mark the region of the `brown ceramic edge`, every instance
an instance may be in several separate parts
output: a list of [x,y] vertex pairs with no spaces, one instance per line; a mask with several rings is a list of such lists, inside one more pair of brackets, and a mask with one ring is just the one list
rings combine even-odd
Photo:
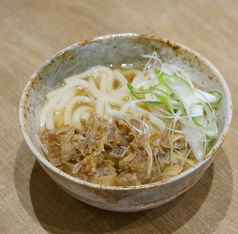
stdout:
[[[63,49],[56,53],[43,63],[33,74],[28,81],[23,91],[22,95],[20,99],[19,110],[19,118],[20,126],[24,138],[32,152],[34,153],[38,160],[48,167],[49,169],[74,182],[85,186],[92,187],[97,189],[114,190],[139,190],[147,188],[151,188],[166,184],[182,178],[189,174],[191,170],[198,168],[204,164],[211,158],[220,147],[224,141],[228,133],[231,124],[232,114],[232,104],[231,95],[228,86],[223,77],[216,67],[213,64],[200,54],[192,49],[182,44],[169,39],[152,36],[147,34],[133,33],[123,33],[119,34],[111,34],[103,36],[95,37],[94,38],[73,44]],[[60,170],[52,165],[47,159],[40,154],[33,144],[30,138],[27,134],[26,129],[24,122],[24,103],[27,98],[27,92],[34,79],[39,71],[40,70],[47,65],[58,56],[63,53],[71,49],[75,46],[83,46],[89,43],[94,43],[102,40],[108,38],[115,38],[117,37],[138,37],[145,38],[153,40],[157,40],[166,44],[174,49],[180,48],[184,50],[189,51],[193,53],[202,59],[218,76],[219,80],[222,84],[226,94],[229,100],[230,107],[230,114],[226,121],[221,137],[202,161],[197,164],[193,167],[183,172],[178,175],[164,181],[160,181],[149,184],[133,186],[109,186],[96,184],[81,180],[65,173]]]

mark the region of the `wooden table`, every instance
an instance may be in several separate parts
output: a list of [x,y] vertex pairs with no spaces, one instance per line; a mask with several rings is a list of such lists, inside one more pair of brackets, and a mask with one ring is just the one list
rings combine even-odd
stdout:
[[[0,147],[0,233],[55,233],[59,234],[70,233],[199,233],[238,233],[238,167],[237,144],[238,134],[237,130],[238,116],[237,102],[238,96],[238,0],[215,0],[211,1],[201,0],[182,0],[178,1],[172,0],[77,0],[0,0],[0,77],[1,81],[0,102],[0,134],[1,138]],[[82,203],[73,198],[60,189],[41,168],[24,141],[18,124],[18,107],[21,94],[26,83],[33,72],[50,56],[71,44],[96,36],[123,32],[138,32],[168,38],[189,46],[209,59],[221,72],[227,81],[233,96],[234,112],[233,123],[227,139],[218,153],[215,161],[206,172],[199,182],[194,185],[191,189],[176,199],[164,205],[154,209],[135,213],[118,213],[101,210]]]

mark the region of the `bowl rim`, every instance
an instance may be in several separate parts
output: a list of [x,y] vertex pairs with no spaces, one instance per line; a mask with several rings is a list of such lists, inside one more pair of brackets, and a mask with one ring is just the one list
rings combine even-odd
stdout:
[[[51,171],[77,184],[97,189],[112,190],[139,190],[147,188],[152,188],[165,185],[181,179],[185,177],[193,171],[197,170],[209,161],[220,147],[224,141],[229,131],[232,119],[232,103],[231,94],[228,86],[224,78],[217,68],[206,58],[196,51],[182,44],[175,41],[146,34],[136,33],[120,33],[118,34],[109,34],[92,38],[84,41],[75,43],[59,51],[52,56],[39,66],[29,79],[24,89],[20,99],[19,108],[19,117],[20,127],[25,141],[28,146],[36,157],[38,161],[46,166]],[[37,72],[41,70],[45,66],[49,64],[56,56],[65,52],[71,49],[76,46],[83,46],[90,43],[101,42],[99,41],[104,40],[110,38],[117,38],[120,37],[139,37],[152,40],[169,43],[171,45],[177,45],[184,50],[191,52],[195,55],[199,57],[199,59],[206,63],[210,70],[211,70],[219,77],[219,81],[227,97],[229,103],[228,108],[230,111],[225,119],[223,131],[221,133],[220,137],[210,151],[201,162],[199,162],[192,167],[181,173],[175,176],[165,180],[161,181],[154,182],[149,184],[130,186],[113,186],[103,185],[97,184],[82,180],[78,178],[72,176],[62,171],[53,165],[37,150],[29,136],[26,125],[24,115],[24,105],[28,88],[36,76]]]

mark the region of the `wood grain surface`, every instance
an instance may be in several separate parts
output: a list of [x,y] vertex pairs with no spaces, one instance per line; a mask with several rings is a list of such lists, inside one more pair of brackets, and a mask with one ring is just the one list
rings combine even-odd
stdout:
[[[238,124],[238,111],[237,107],[238,93],[238,0],[179,0],[71,0],[0,0],[0,111],[0,233],[25,233],[53,233],[57,234],[72,233],[137,233],[238,233],[238,158],[237,154],[238,136],[237,128]],[[73,198],[60,189],[49,177],[35,160],[34,156],[25,143],[21,134],[18,121],[18,107],[21,94],[26,83],[35,70],[49,57],[58,51],[74,43],[97,36],[124,32],[130,32],[143,33],[168,38],[189,46],[203,55],[213,63],[221,72],[226,79],[232,93],[234,106],[233,121],[228,137],[217,154],[216,159],[203,176],[190,190],[174,200],[164,205],[151,210],[132,213],[118,213],[101,210],[82,203]]]

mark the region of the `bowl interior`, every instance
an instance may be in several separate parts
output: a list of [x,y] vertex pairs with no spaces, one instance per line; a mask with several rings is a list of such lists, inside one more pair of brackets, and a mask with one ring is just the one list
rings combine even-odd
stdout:
[[164,62],[170,63],[184,69],[196,84],[202,88],[211,90],[215,90],[223,94],[223,99],[218,111],[219,118],[218,122],[220,134],[215,142],[213,147],[208,155],[211,156],[219,147],[225,138],[228,131],[231,120],[232,108],[230,92],[224,79],[217,69],[208,61],[198,53],[178,43],[165,39],[157,38],[149,36],[137,34],[119,34],[101,37],[75,44],[61,51],[53,56],[42,65],[32,76],[25,88],[20,103],[20,123],[26,142],[40,161],[49,167],[51,167],[45,157],[40,145],[36,137],[38,129],[37,126],[39,111],[45,99],[45,95],[55,87],[59,83],[69,76],[80,73],[93,66],[98,65],[116,65],[127,64],[142,65],[146,63],[147,59],[142,57],[142,55],[148,55],[156,51],[160,60]]

